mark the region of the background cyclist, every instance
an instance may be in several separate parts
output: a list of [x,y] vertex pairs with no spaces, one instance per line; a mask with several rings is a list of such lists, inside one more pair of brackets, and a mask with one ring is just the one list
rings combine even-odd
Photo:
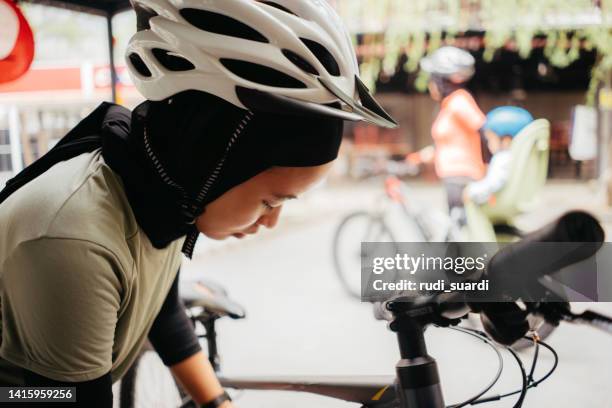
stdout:
[[434,161],[437,176],[443,181],[447,194],[449,213],[454,214],[459,210],[458,220],[464,224],[463,189],[471,182],[481,179],[485,174],[485,166],[482,155],[480,130],[485,123],[485,116],[465,86],[475,73],[475,60],[468,52],[455,47],[446,46],[439,49],[421,61],[421,68],[430,74],[429,90],[431,98],[440,103],[440,110],[432,126],[431,132],[435,147],[429,147],[408,156],[408,161],[414,163]]

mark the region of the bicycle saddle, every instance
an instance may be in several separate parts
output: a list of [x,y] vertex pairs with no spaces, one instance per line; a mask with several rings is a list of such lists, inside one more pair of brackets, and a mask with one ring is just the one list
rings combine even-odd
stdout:
[[209,313],[217,315],[220,317],[228,316],[234,319],[240,319],[246,316],[244,308],[240,305],[229,298],[225,289],[216,283],[209,281],[200,279],[195,281],[181,282],[180,287],[180,292],[181,298],[186,308],[201,307],[205,309]]

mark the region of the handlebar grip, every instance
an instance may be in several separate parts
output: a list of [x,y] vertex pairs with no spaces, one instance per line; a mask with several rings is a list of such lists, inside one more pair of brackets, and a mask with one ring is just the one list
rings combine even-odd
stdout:
[[[599,222],[592,216],[584,212],[577,211],[568,213],[556,221],[528,235],[519,242],[511,244],[503,248],[492,258],[487,267],[487,273],[492,279],[497,278],[503,279],[530,278],[536,279],[545,275],[554,273],[563,268],[589,258],[597,252],[603,244],[605,234]],[[535,245],[539,243],[550,243],[550,245]]]
[[592,311],[586,311],[580,315],[574,317],[573,322],[578,323],[586,324],[599,329],[609,334],[612,334],[612,318],[603,315]]

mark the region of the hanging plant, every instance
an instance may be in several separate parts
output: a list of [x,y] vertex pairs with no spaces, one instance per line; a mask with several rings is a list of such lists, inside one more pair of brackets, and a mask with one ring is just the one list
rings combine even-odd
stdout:
[[[378,36],[369,36],[366,50],[373,50],[378,41],[378,53],[372,53],[363,59],[362,69],[371,87],[382,70],[389,74],[396,69],[401,53],[406,53],[408,58],[404,68],[409,72],[416,72],[421,58],[445,44],[453,44],[457,33],[473,30],[484,31],[484,60],[490,63],[499,49],[510,46],[517,51],[521,58],[530,58],[534,43],[543,36],[546,40],[544,46],[544,55],[553,67],[565,68],[580,58],[581,49],[598,51],[598,61],[593,70],[592,81],[588,98],[591,103],[594,98],[591,93],[612,68],[612,0],[601,0],[597,8],[592,0],[423,0],[416,1],[395,0],[338,0],[338,9],[353,32],[376,32]],[[426,76],[417,74],[415,88],[425,90]]]

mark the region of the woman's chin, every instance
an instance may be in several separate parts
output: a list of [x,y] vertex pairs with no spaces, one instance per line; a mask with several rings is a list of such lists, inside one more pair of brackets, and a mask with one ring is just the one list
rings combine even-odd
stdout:
[[201,233],[204,235],[209,239],[217,241],[223,241],[228,239],[234,235],[230,233]]

